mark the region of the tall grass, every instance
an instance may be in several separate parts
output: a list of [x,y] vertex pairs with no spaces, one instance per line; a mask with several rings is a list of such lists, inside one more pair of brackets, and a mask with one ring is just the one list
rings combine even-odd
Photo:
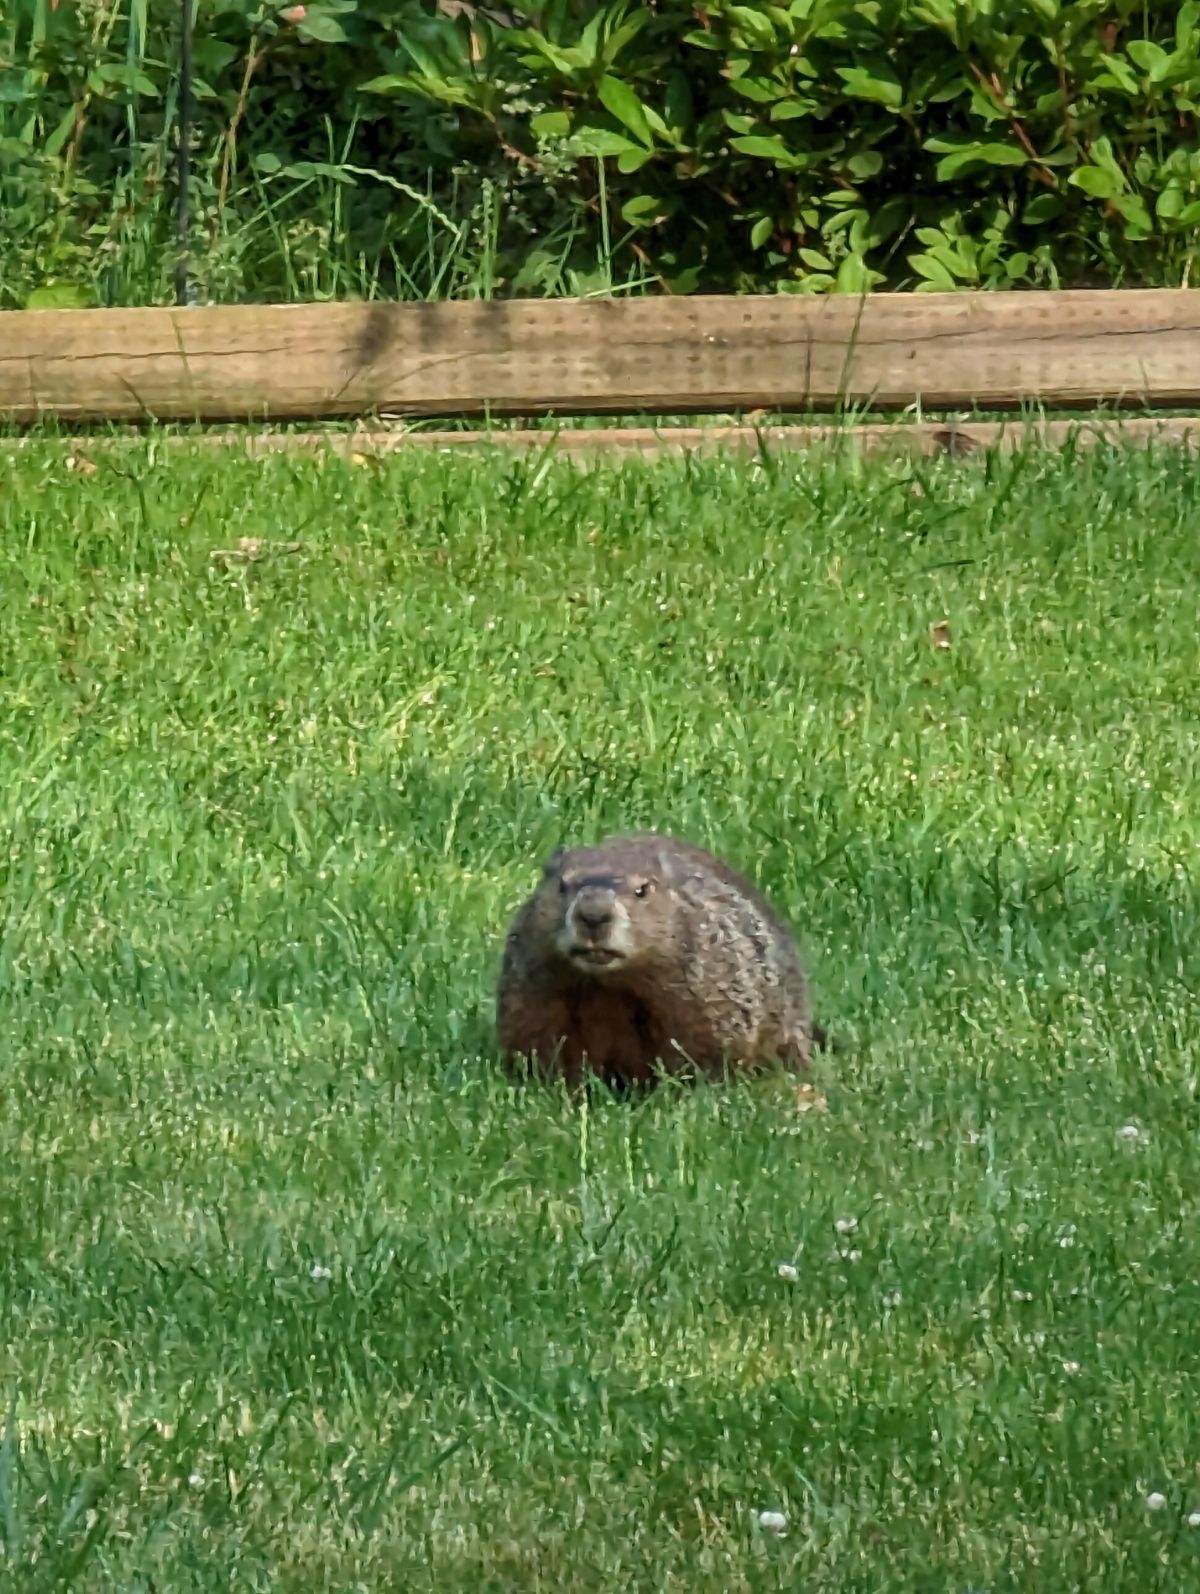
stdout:
[[[0,96],[0,308],[53,304],[123,305],[171,302],[177,254],[175,152],[178,137],[177,8],[155,0],[105,0],[59,13],[47,0],[17,0],[0,15],[0,60],[8,91]],[[363,127],[357,111],[339,121],[321,112],[316,134],[281,117],[263,127],[258,102],[212,98],[201,48],[197,67],[198,121],[193,137],[189,270],[194,298],[205,301],[487,297],[509,284],[501,259],[500,238],[529,231],[520,174],[463,166],[434,187],[433,172],[410,162],[401,169],[362,159]],[[562,205],[532,243],[524,243],[516,287],[535,293],[623,291],[642,284],[644,274],[616,269],[608,234],[581,260],[579,221]],[[248,90],[262,38],[252,31],[245,43]],[[294,114],[302,115],[303,101],[294,84],[289,89]]]

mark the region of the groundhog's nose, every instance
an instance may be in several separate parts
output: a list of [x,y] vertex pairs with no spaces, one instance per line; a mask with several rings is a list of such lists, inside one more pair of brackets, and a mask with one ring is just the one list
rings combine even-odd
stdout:
[[576,901],[574,915],[577,925],[591,936],[596,937],[606,931],[612,924],[614,917],[611,897],[606,893],[588,891],[581,892]]

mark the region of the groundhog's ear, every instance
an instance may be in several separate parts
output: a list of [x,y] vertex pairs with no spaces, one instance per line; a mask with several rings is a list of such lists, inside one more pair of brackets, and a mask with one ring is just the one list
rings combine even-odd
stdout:
[[543,876],[552,878],[558,874],[567,851],[566,847],[559,847],[546,859],[543,865]]
[[664,885],[672,886],[678,883],[679,872],[678,861],[668,848],[656,848],[655,853],[655,860],[659,879]]

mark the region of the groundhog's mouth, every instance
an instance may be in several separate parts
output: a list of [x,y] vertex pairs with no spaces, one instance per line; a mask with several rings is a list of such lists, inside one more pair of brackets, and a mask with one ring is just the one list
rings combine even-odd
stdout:
[[623,954],[608,947],[581,945],[577,944],[571,948],[568,954],[570,961],[580,966],[591,968],[602,968],[623,961]]

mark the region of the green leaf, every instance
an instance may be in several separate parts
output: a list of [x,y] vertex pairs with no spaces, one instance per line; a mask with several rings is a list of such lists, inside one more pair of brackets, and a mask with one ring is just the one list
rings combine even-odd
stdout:
[[1091,150],[1091,155],[1094,163],[1111,171],[1120,177],[1120,170],[1113,151],[1110,138],[1104,134],[1093,139]]
[[877,247],[899,232],[909,217],[911,210],[911,202],[906,196],[898,196],[886,201],[872,212],[866,234],[866,242],[872,247]]
[[842,293],[865,293],[872,285],[873,280],[878,280],[877,274],[871,272],[858,254],[849,254],[840,262],[835,279],[835,291]]
[[1162,220],[1177,220],[1184,208],[1186,195],[1183,186],[1178,183],[1172,183],[1165,187],[1159,195],[1155,207],[1156,213]]
[[1003,143],[999,140],[972,139],[971,134],[947,134],[924,140],[924,147],[934,155],[943,155],[934,171],[939,182],[947,182],[975,166],[1025,166],[1028,156],[1017,143]]
[[77,119],[75,107],[71,105],[46,139],[43,146],[46,153],[52,157],[56,157],[60,154],[68,139],[75,130]]
[[105,84],[113,84],[130,90],[145,97],[158,98],[160,94],[158,87],[139,68],[127,63],[107,63],[99,66],[89,77],[89,84],[97,77]]
[[546,138],[566,137],[571,131],[571,117],[564,111],[547,111],[532,118],[530,125],[535,136]]
[[868,213],[858,205],[851,208],[844,208],[835,213],[826,223],[822,229],[826,238],[832,238],[838,234],[854,228],[855,224],[865,224],[868,219]]
[[768,49],[775,43],[775,31],[769,19],[758,9],[736,4],[729,6],[727,14],[732,25],[752,49]]
[[[636,12],[627,20],[609,34],[597,58],[602,61],[606,67],[610,67],[624,49],[646,25],[650,19],[649,11],[644,10]],[[603,21],[603,11],[599,15],[599,20]]]
[[1168,76],[1171,70],[1173,59],[1160,45],[1151,40],[1131,40],[1126,47],[1127,54],[1147,75],[1151,82],[1160,82]]
[[384,74],[370,79],[359,85],[360,92],[385,94],[404,90],[408,91],[419,90],[411,76],[399,74]]
[[1069,174],[1068,183],[1093,197],[1105,199],[1111,199],[1122,191],[1122,183],[1118,174],[1109,169],[1096,166],[1084,166]]
[[947,33],[954,39],[956,35],[958,5],[955,0],[924,0],[923,4],[915,5],[913,9],[916,17],[929,23]]
[[1063,205],[1057,194],[1043,193],[1035,196],[1024,207],[1021,217],[1022,223],[1029,226],[1039,226],[1058,217],[1062,213]]
[[930,254],[917,254],[908,257],[908,263],[930,286],[938,290],[953,290],[958,287],[958,283],[943,263]]
[[1141,241],[1153,235],[1153,223],[1144,201],[1140,195],[1132,194],[1116,195],[1112,200],[1112,205],[1126,221],[1125,232],[1127,238],[1132,241]]
[[755,103],[768,104],[777,101],[779,94],[779,85],[767,79],[744,76],[734,80],[731,86],[737,94]]
[[65,309],[76,309],[89,307],[94,304],[94,299],[88,291],[76,284],[56,281],[46,283],[31,291],[26,298],[24,308],[28,310]]
[[607,74],[601,79],[598,89],[599,98],[607,110],[632,133],[644,145],[652,145],[652,137],[641,102],[629,87],[619,79]]
[[579,36],[577,51],[586,66],[593,68],[601,61],[599,36],[601,27],[605,19],[603,8],[596,8],[590,19],[583,28]]
[[[980,166],[1024,166],[1029,158],[1018,145],[998,141],[974,142],[969,141],[945,154],[934,169],[938,181],[951,180],[964,171]],[[950,140],[930,139],[925,148],[934,149],[940,144],[945,145]]]
[[743,154],[758,158],[775,161],[780,164],[790,167],[798,163],[799,157],[795,156],[779,136],[751,135],[736,137],[730,140],[731,146]]
[[199,35],[194,41],[193,48],[194,63],[197,69],[214,78],[219,77],[238,57],[238,51],[235,46],[222,40]]
[[813,100],[793,98],[779,101],[773,106],[769,114],[769,120],[776,123],[785,121],[802,119],[811,115],[817,103]]
[[652,223],[662,214],[661,201],[655,195],[638,195],[625,202],[621,208],[621,215],[626,222],[634,226],[644,226]]
[[862,255],[872,246],[871,227],[871,216],[864,210],[852,213],[853,219],[846,233],[847,246],[852,253]]
[[958,281],[975,281],[977,274],[975,263],[976,251],[973,242],[968,238],[950,239],[943,236],[930,246],[928,253],[929,257],[936,260]]
[[578,154],[601,158],[619,156],[640,148],[623,135],[609,129],[584,126],[576,129],[569,139],[569,146]]
[[1183,4],[1179,6],[1176,17],[1176,42],[1177,50],[1180,54],[1194,58],[1196,51],[1196,36],[1197,26],[1200,21],[1200,4],[1195,0],[1184,0]]
[[652,106],[643,104],[642,109],[653,138],[655,136],[664,141],[671,140],[672,136],[663,118]]
[[856,181],[864,181],[879,174],[884,164],[882,155],[877,151],[872,150],[853,155],[846,164],[847,170]]
[[654,158],[654,151],[638,147],[623,152],[617,156],[617,166],[619,171],[624,174],[633,174]]
[[1096,86],[1104,87],[1117,86],[1130,96],[1139,95],[1140,87],[1137,78],[1126,60],[1122,57],[1110,54],[1106,54],[1101,57],[1108,71],[1098,75],[1094,82]]
[[547,63],[562,77],[572,80],[577,72],[585,68],[587,63],[580,51],[561,49],[533,30],[522,30],[513,36],[521,44],[530,48],[535,53],[521,56],[521,62],[532,70],[544,72],[544,68]]
[[791,280],[780,282],[777,286],[777,292],[793,295],[815,296],[832,290],[834,278],[828,273],[813,272],[806,273]]
[[903,87],[891,68],[883,64],[876,64],[870,68],[859,66],[835,69],[843,80],[850,97],[874,102],[893,110],[899,110],[904,104]]
[[833,272],[832,262],[826,255],[810,247],[800,247],[797,252],[798,256],[803,263],[815,270]]
[[355,179],[352,169],[328,162],[300,160],[282,167],[282,176],[296,180],[307,181],[318,177],[329,179],[340,183],[344,186],[355,186]]
[[773,236],[775,228],[774,219],[767,214],[758,218],[751,229],[750,238],[751,246],[756,249],[760,248]]
[[513,287],[518,292],[540,291],[544,292],[558,281],[562,264],[558,256],[546,250],[535,248],[524,260],[513,280]]
[[296,24],[296,30],[302,37],[318,42],[333,44],[343,44],[348,42],[348,36],[337,18],[325,12],[308,9],[304,17]]

